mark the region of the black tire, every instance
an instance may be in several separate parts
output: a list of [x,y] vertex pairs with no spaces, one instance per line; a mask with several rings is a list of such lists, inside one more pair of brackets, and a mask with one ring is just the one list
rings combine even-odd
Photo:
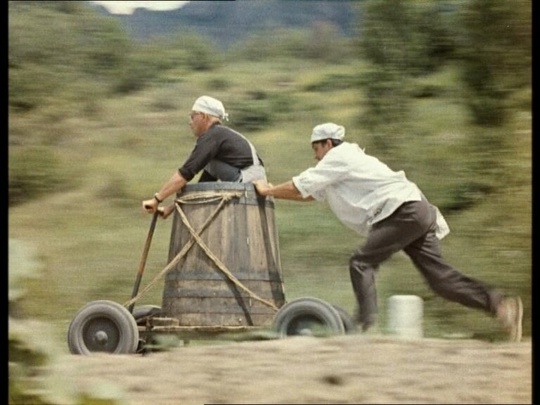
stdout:
[[102,352],[118,354],[130,354],[136,352],[139,341],[139,334],[137,325],[133,316],[125,307],[115,302],[106,300],[92,301],[81,308],[70,323],[68,331],[68,343],[69,349],[72,354],[78,354],[89,355],[96,352]]
[[336,305],[332,305],[336,310],[340,316],[341,319],[344,326],[345,332],[347,334],[355,333],[358,329],[358,325],[357,324],[352,317],[345,309],[341,307]]
[[317,336],[340,335],[345,334],[345,329],[338,311],[331,305],[320,299],[309,297],[304,297],[293,300],[281,307],[276,314],[273,324],[274,329],[278,334],[280,338],[284,338],[288,336]]
[[135,320],[137,324],[144,323],[147,318],[161,315],[161,307],[154,305],[142,305],[134,307],[132,315]]

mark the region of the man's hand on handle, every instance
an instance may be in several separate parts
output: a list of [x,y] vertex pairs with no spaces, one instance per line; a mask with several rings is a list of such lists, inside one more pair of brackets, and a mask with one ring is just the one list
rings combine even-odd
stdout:
[[167,219],[174,211],[175,209],[175,205],[174,203],[164,207],[159,207],[158,210],[159,214],[163,219]]
[[157,209],[159,205],[159,202],[154,198],[151,199],[142,201],[142,205],[143,209],[147,212],[153,214]]
[[169,205],[165,207],[161,207],[156,199],[152,197],[152,199],[142,201],[142,206],[145,211],[152,214],[158,211],[158,213],[163,219],[167,219],[174,210],[174,203]]

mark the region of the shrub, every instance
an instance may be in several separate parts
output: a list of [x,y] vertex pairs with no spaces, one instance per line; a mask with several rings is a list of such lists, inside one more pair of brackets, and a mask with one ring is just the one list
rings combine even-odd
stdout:
[[114,405],[122,403],[122,393],[111,391],[106,398],[99,392],[90,392],[86,389],[80,393],[75,391],[73,383],[54,366],[58,365],[59,352],[53,341],[46,324],[38,321],[22,318],[14,309],[26,295],[25,283],[31,278],[39,278],[40,263],[36,258],[36,252],[28,245],[18,240],[10,239],[9,244],[9,329],[8,346],[9,358],[8,363],[9,377],[8,396],[10,405],[34,404],[48,405],[64,403],[85,405],[86,404],[103,404]]
[[270,126],[278,120],[278,115],[283,116],[291,113],[294,109],[295,103],[294,96],[288,93],[270,93],[260,90],[254,90],[248,93],[247,99],[238,102],[232,117],[235,127],[241,130],[250,130],[252,131],[261,130]]
[[352,88],[359,87],[360,82],[357,75],[336,74],[327,74],[320,80],[318,82],[309,84],[305,86],[305,91],[318,92],[325,92],[329,91],[342,90]]
[[271,121],[271,114],[268,100],[260,100],[253,99],[237,103],[234,114],[234,126],[240,130],[250,130],[254,131],[263,129],[269,125]]
[[33,146],[29,147],[23,147],[10,151],[9,162],[9,205],[15,205],[33,199],[38,198],[44,194],[64,190],[71,186],[71,181],[67,167],[55,153],[49,148],[38,146]]

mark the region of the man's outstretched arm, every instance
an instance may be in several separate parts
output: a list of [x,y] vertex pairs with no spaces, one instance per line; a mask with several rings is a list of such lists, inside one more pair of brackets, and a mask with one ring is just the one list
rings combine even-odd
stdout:
[[258,193],[263,196],[272,196],[279,199],[283,199],[299,201],[314,201],[313,197],[309,196],[304,198],[294,184],[292,180],[275,186],[263,180],[258,180],[253,182],[254,185]]

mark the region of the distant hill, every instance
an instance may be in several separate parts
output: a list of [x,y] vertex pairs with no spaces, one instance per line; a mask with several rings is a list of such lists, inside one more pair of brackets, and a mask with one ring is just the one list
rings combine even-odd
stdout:
[[134,38],[143,40],[155,36],[167,36],[178,31],[189,29],[209,37],[221,46],[227,46],[259,30],[283,27],[288,28],[304,28],[309,27],[318,22],[325,22],[333,24],[344,36],[352,36],[359,21],[353,4],[361,1],[311,0],[237,0],[235,1],[191,1],[181,8],[169,11],[156,11],[139,8],[131,15],[117,15],[111,14],[101,6],[91,4],[102,13],[110,15],[119,20]]

